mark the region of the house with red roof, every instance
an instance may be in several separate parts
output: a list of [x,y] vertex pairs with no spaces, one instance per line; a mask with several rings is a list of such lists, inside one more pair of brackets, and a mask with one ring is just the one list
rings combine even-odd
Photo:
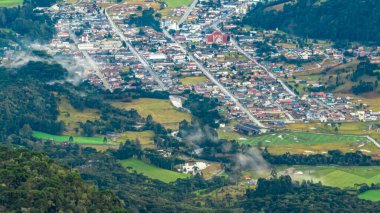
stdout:
[[228,36],[217,30],[218,31],[215,31],[211,34],[207,35],[206,40],[207,44],[224,44],[228,43]]

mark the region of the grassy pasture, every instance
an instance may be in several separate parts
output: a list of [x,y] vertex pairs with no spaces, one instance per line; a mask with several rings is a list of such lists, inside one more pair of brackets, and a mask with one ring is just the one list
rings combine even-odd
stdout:
[[380,201],[380,190],[370,190],[368,191],[367,191],[359,195],[358,197],[361,199],[377,202],[378,201]]
[[[355,184],[361,184],[365,183],[367,184],[376,183],[380,183],[380,166],[351,166],[347,167],[341,166],[295,166],[291,167],[297,172],[291,172],[290,175],[294,180],[313,180],[315,183],[320,181],[323,185],[342,188],[351,187],[355,187]],[[287,169],[287,167],[278,167],[279,175],[283,171]],[[302,172],[304,174],[295,174],[298,172]]]
[[23,3],[23,0],[0,0],[0,7],[10,7],[19,5]]
[[178,123],[184,120],[190,121],[192,116],[188,113],[176,110],[174,106],[171,105],[170,100],[157,99],[147,98],[142,98],[129,103],[123,102],[112,102],[111,104],[115,107],[122,109],[133,109],[137,110],[139,114],[145,117],[151,115],[155,121],[162,124],[167,128],[178,129]]
[[[33,131],[33,137],[40,139],[52,140],[56,142],[65,142],[69,141],[69,137],[71,136],[59,136],[45,133],[37,131]],[[74,140],[74,143],[82,144],[95,145],[104,145],[103,138],[99,137],[85,137],[73,136]]]
[[153,131],[149,131],[135,132],[128,131],[120,134],[121,138],[116,141],[123,144],[127,139],[131,140],[135,140],[138,139],[142,148],[155,148],[154,142],[153,141],[154,133]]
[[150,164],[148,164],[142,161],[133,159],[127,159],[129,160],[124,160],[120,161],[122,166],[127,169],[130,167],[137,172],[142,174],[150,178],[155,179],[162,181],[166,183],[174,182],[176,180],[180,178],[186,178],[191,176],[189,175],[180,173],[160,168]]
[[180,79],[180,82],[184,85],[190,86],[188,85],[193,85],[206,82],[207,80],[208,79],[204,76],[195,76],[193,77],[187,77]]
[[65,131],[65,134],[70,135],[75,135],[75,133],[74,129],[76,128],[80,129],[79,126],[79,122],[86,122],[87,120],[92,121],[96,120],[100,118],[98,110],[94,109],[89,109],[87,108],[82,111],[76,110],[69,102],[66,98],[61,97],[60,99],[59,106],[59,111],[60,113],[57,120],[59,121],[63,121],[66,125],[67,131]]

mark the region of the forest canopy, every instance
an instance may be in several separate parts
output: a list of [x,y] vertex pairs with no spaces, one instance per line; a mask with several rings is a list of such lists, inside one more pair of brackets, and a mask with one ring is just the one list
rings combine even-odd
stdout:
[[358,0],[330,0],[322,2],[318,0],[299,0],[294,3],[290,2],[285,4],[283,11],[279,11],[272,9],[266,5],[260,4],[250,11],[243,20],[243,24],[268,29],[274,29],[278,28],[289,33],[304,37],[325,39],[338,40],[363,41],[374,42],[380,42],[380,17],[378,13],[380,9],[380,1],[376,0],[356,1]]

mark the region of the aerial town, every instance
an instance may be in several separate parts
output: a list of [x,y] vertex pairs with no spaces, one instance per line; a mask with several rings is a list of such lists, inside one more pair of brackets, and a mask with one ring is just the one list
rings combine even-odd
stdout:
[[379,0],[84,0],[0,0],[0,199],[0,212],[327,212],[377,212],[380,206],[380,61]]
[[[358,103],[348,96],[336,96],[331,93],[315,92],[297,94],[284,79],[291,79],[294,74],[305,70],[305,67],[267,61],[258,53],[254,43],[276,35],[277,31],[259,31],[251,30],[244,33],[234,30],[239,27],[234,24],[235,19],[243,16],[255,1],[222,1],[222,7],[214,8],[202,5],[202,1],[197,2],[187,9],[182,7],[176,9],[162,21],[162,30],[145,27],[138,29],[124,21],[140,10],[152,8],[155,2],[147,1],[140,5],[131,3],[114,6],[97,7],[90,4],[58,4],[48,8],[42,8],[44,12],[57,19],[56,29],[58,33],[50,43],[51,51],[86,61],[85,74],[92,84],[108,90],[134,88],[133,84],[124,81],[121,75],[130,74],[141,80],[145,89],[168,91],[174,95],[188,89],[205,96],[217,99],[224,106],[219,110],[232,120],[238,120],[242,123],[253,123],[261,131],[282,126],[288,123],[313,121],[326,122],[359,121],[368,120],[377,121],[380,113],[358,108]],[[315,69],[321,67],[327,60],[330,64],[341,64],[345,58],[342,52],[331,47],[315,44],[312,48],[293,45],[273,46],[273,50],[269,52],[271,59],[282,56],[290,60],[308,60],[312,58],[321,58],[321,63],[315,63]],[[181,78],[205,76],[204,80],[191,85],[181,84]],[[321,86],[317,81],[296,80],[297,84],[302,84],[317,88]],[[377,56],[379,52],[368,52],[358,49],[354,54]]]

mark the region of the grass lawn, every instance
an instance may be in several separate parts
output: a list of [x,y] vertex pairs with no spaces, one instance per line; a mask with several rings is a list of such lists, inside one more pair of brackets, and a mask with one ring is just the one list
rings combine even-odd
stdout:
[[[40,139],[52,140],[56,142],[66,142],[69,140],[69,136],[61,136],[53,135],[41,132],[35,131],[33,131],[33,137]],[[74,136],[74,143],[85,144],[87,144],[92,145],[90,144],[99,145],[104,145],[103,138],[99,137],[84,137]]]
[[184,120],[190,121],[192,116],[188,113],[176,110],[174,106],[173,107],[169,100],[158,99],[146,98],[142,98],[129,103],[123,102],[112,102],[111,104],[115,107],[122,109],[133,109],[137,110],[139,114],[145,117],[152,114],[153,119],[157,122],[163,124],[166,128],[170,128],[175,130],[178,129],[178,123]]
[[[294,172],[291,172],[290,175],[293,180],[313,180],[315,183],[320,181],[323,185],[342,188],[351,187],[355,187],[355,184],[360,184],[364,183],[368,184],[375,183],[380,183],[380,166],[347,166],[349,167],[341,166],[293,166]],[[289,167],[278,167],[279,174],[283,171]],[[301,171],[303,174],[296,173]]]
[[192,77],[187,77],[180,79],[180,81],[183,85],[187,85],[188,86],[197,84],[206,82],[207,80],[208,79],[204,76],[196,76]]
[[0,7],[10,7],[19,5],[23,3],[23,0],[0,0]]
[[359,195],[358,197],[361,199],[372,201],[380,201],[380,190],[371,190],[367,191]]
[[120,134],[121,138],[116,141],[123,144],[127,139],[131,140],[135,140],[138,139],[142,148],[155,148],[154,142],[153,141],[154,133],[153,131],[149,131],[135,132],[128,131]]
[[127,159],[129,160],[124,160],[120,161],[122,166],[125,168],[132,167],[132,170],[134,170],[139,173],[141,173],[146,176],[150,178],[155,179],[162,181],[166,183],[174,182],[176,180],[180,178],[186,178],[191,176],[189,175],[180,173],[160,168],[150,164],[148,164],[142,161],[133,159]]
[[164,1],[168,6],[170,8],[174,8],[183,6],[187,6],[192,5],[190,4],[194,1],[190,0],[164,0]]

